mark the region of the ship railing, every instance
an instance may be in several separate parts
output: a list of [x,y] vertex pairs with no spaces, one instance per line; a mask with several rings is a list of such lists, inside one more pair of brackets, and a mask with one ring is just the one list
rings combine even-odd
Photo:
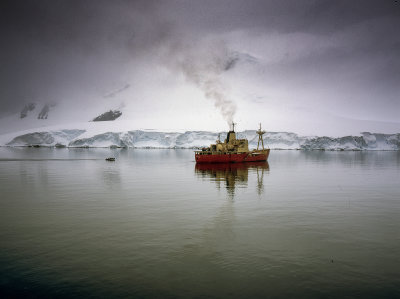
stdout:
[[195,151],[195,154],[198,155],[219,155],[228,154],[228,152],[214,151]]

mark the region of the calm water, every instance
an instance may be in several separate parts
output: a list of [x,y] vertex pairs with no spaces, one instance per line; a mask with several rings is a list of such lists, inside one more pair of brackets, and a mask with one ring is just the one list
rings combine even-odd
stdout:
[[[0,290],[2,296],[51,297],[78,297],[201,298],[238,298],[261,297],[284,298],[400,298],[400,152],[333,152],[273,151],[268,164],[233,165],[229,167],[195,167],[193,150],[145,150],[0,148]],[[103,161],[107,156],[116,156],[116,162]]]

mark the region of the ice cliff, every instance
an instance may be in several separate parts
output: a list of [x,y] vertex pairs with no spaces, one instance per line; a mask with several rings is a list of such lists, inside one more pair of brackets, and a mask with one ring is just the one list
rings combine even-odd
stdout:
[[[93,132],[83,129],[66,129],[62,130],[55,130],[27,132],[23,134],[16,133],[12,134],[0,135],[0,146],[34,146],[57,147],[121,147],[144,148],[197,148],[207,146],[215,142],[220,133],[221,141],[225,138],[226,132],[219,133],[203,131],[171,132],[171,133],[146,130],[134,130],[122,132]],[[267,132],[264,136],[264,146],[274,149],[328,150],[400,150],[400,134],[381,134],[364,132],[359,136],[349,136],[334,138],[332,137],[300,136],[294,133],[282,132]],[[258,138],[254,129],[237,133],[237,138],[248,138],[250,148],[256,148]]]

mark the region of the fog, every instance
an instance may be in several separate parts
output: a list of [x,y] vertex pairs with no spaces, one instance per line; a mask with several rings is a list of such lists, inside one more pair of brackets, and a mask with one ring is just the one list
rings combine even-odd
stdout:
[[19,113],[26,103],[51,104],[59,118],[47,121],[55,123],[61,118],[64,122],[89,121],[102,112],[112,109],[122,110],[122,120],[131,121],[132,129],[143,128],[199,130],[224,130],[231,121],[238,122],[241,129],[255,128],[261,121],[268,130],[289,131],[305,134],[345,134],[364,131],[400,132],[400,120],[398,116],[400,105],[400,35],[400,5],[395,1],[246,1],[108,1],[2,1],[0,9],[0,29],[2,37],[0,79],[0,115],[3,119]]

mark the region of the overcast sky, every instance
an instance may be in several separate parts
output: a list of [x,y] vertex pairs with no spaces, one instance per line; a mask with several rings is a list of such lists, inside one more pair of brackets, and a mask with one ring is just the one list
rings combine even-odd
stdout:
[[[175,127],[179,124],[187,129],[208,129],[232,120],[239,122],[246,130],[261,121],[274,130],[295,130],[303,126],[305,133],[314,133],[312,128],[336,126],[345,133],[347,126],[355,126],[353,130],[363,130],[362,123],[370,120],[377,125],[376,131],[385,130],[385,124],[400,131],[400,1],[387,0],[367,1],[313,1],[309,0],[277,1],[100,1],[15,0],[0,2],[1,55],[0,82],[1,116],[19,111],[28,102],[52,103],[74,107],[78,104],[100,105],[103,110],[114,108],[126,109],[125,116],[129,115],[148,126],[154,123],[157,128],[170,128],[164,124],[170,118]],[[103,96],[129,85],[127,89],[114,97],[112,105]]]

